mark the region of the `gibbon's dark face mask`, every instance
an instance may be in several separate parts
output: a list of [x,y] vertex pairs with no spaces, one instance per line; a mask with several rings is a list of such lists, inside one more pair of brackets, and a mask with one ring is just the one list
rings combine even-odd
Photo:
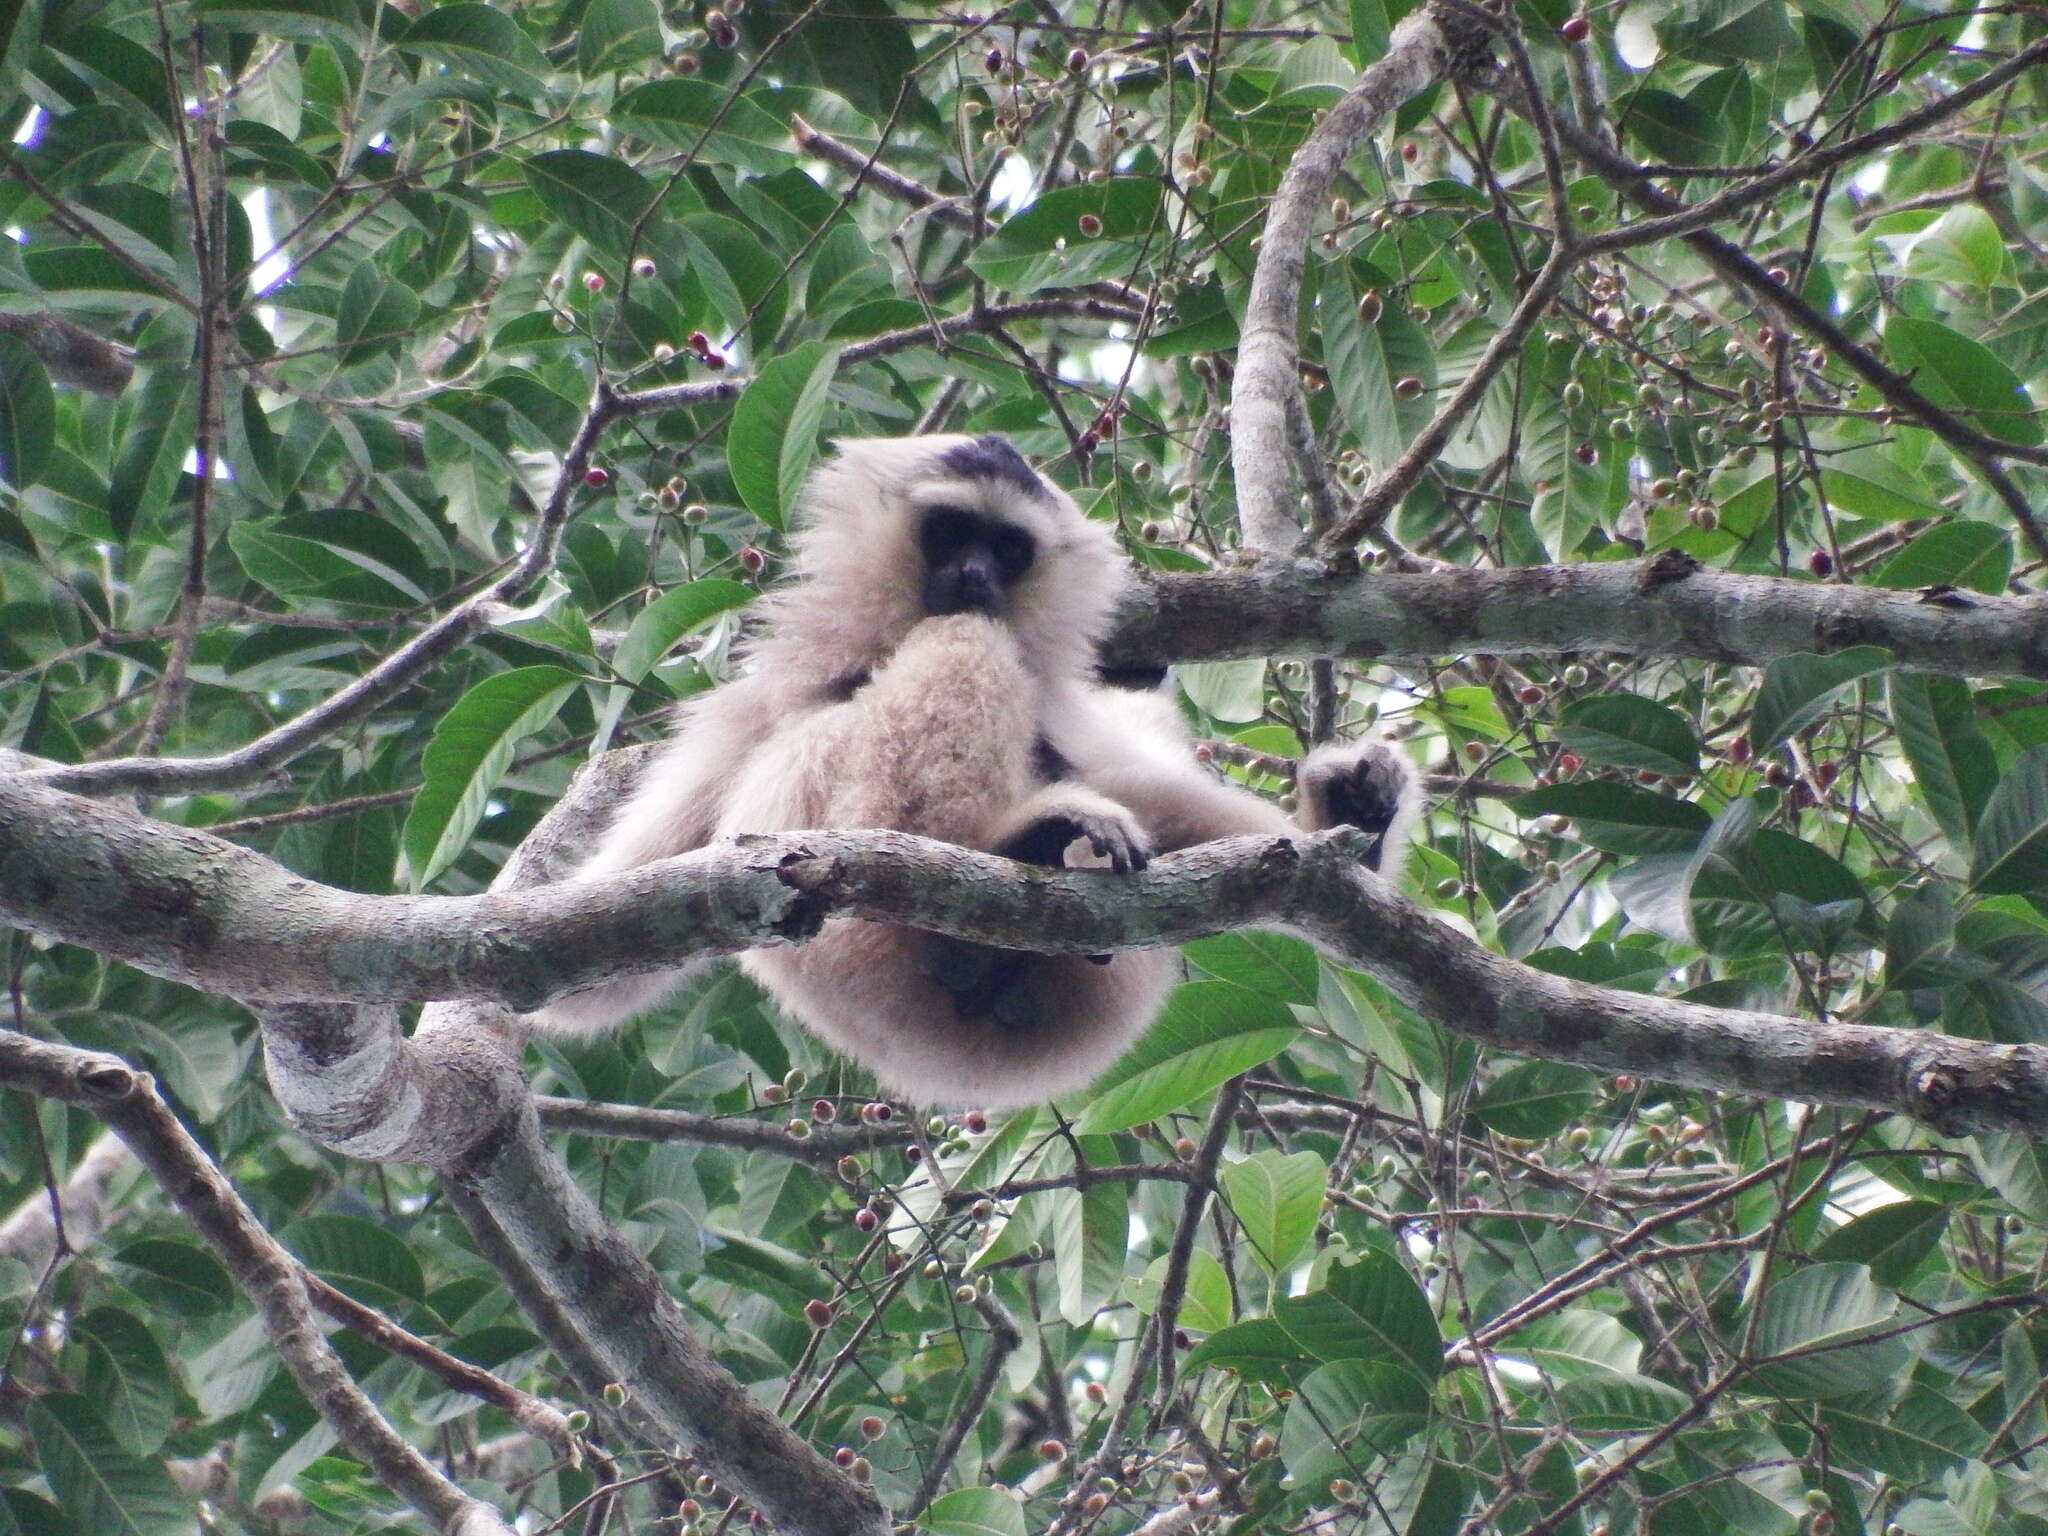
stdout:
[[924,606],[934,616],[973,612],[1000,617],[1011,589],[1025,576],[1036,557],[1033,537],[1021,528],[963,509],[941,506],[925,511],[919,527],[919,544],[925,567]]

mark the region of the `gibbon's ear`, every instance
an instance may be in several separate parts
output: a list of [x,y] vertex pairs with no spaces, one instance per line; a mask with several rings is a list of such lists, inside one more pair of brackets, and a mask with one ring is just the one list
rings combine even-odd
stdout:
[[1303,760],[1296,778],[1301,824],[1312,832],[1347,825],[1378,837],[1366,859],[1369,868],[1383,872],[1399,867],[1421,807],[1421,785],[1414,766],[1396,744],[1374,736],[1355,743],[1320,747]]

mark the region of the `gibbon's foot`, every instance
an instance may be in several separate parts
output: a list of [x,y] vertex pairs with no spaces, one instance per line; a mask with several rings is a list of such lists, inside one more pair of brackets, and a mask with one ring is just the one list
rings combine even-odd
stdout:
[[1005,857],[1050,868],[1064,868],[1064,852],[1075,840],[1085,838],[1096,856],[1108,859],[1115,873],[1144,871],[1151,858],[1149,843],[1134,821],[1123,815],[1091,810],[1077,810],[1045,816],[1004,841],[995,851]]
[[1026,952],[1001,949],[943,935],[930,935],[927,962],[928,975],[951,998],[956,1016],[963,1021],[986,1019],[1011,1032],[1027,1028],[1033,1023],[1028,989],[1017,985],[1031,957]]
[[1367,867],[1379,871],[1386,853],[1389,831],[1409,815],[1417,792],[1416,777],[1411,763],[1390,743],[1373,740],[1352,747],[1320,751],[1303,763],[1296,787],[1310,813],[1309,822],[1318,829],[1344,825],[1355,827],[1375,838],[1366,856]]

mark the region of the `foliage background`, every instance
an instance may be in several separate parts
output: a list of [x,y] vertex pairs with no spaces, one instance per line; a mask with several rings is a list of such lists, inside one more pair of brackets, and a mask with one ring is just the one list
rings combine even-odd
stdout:
[[[52,761],[226,754],[301,715],[494,581],[504,600],[440,660],[274,764],[148,799],[152,814],[243,840],[311,878],[361,892],[480,890],[593,746],[652,735],[664,706],[716,679],[821,436],[999,430],[1117,527],[1138,566],[1201,570],[1235,543],[1226,400],[1264,206],[1314,120],[1384,48],[1398,4],[1017,4],[984,16],[861,0],[664,11],[652,0],[529,5],[59,0],[4,10],[3,318],[55,316],[133,352],[124,388],[85,387],[19,324],[0,337],[0,743]],[[933,1530],[1130,1529],[1153,1519],[1253,1530],[1971,1533],[2047,1529],[2039,1308],[2048,1171],[2034,1146],[1483,1055],[1292,940],[1242,934],[1204,942],[1143,1075],[1067,1129],[1051,1112],[929,1127],[921,1166],[894,1135],[855,1167],[693,1135],[570,1137],[575,1172],[656,1266],[721,1360]],[[1229,769],[1281,792],[1274,759],[1379,718],[1437,771],[1414,889],[1505,952],[1565,976],[1706,1001],[2048,1044],[2048,699],[2035,683],[1910,675],[1869,648],[1745,669],[1651,656],[1191,664],[1181,696]],[[1725,570],[1934,591],[1936,602],[2038,585],[2039,388],[2048,358],[2041,73],[1931,129],[1779,190],[1717,226],[1959,422],[2013,449],[2009,494],[1670,238],[1588,260],[1369,548],[1387,563],[1534,566],[1677,549]],[[0,1532],[375,1530],[406,1520],[277,1369],[249,1302],[153,1190],[126,1174],[99,1242],[50,1269],[0,1256]],[[1497,103],[1441,86],[1412,101],[1347,174],[1309,255],[1303,337],[1312,421],[1342,495],[1388,464],[1474,364],[1555,242],[1536,135]],[[261,1215],[310,1268],[444,1348],[531,1389],[576,1398],[425,1176],[319,1154],[289,1133],[259,1080],[255,1023],[229,1003],[15,933],[7,942],[14,1026],[145,1064]],[[1594,11],[1587,51],[1622,153],[1689,202],[1943,96],[2041,33],[2036,8],[1634,0]],[[865,1086],[722,972],[614,1040],[537,1050],[541,1092],[814,1127],[857,1119]],[[565,1518],[597,1484],[416,1370],[338,1333],[347,1360],[416,1443],[502,1508]],[[0,1120],[0,1194],[11,1209],[84,1154],[92,1121],[17,1097]],[[679,1530],[723,1507],[660,1447],[609,1440],[610,1466],[642,1481],[592,1517]],[[1560,112],[1571,98],[1563,5],[1520,6],[1533,78]],[[1624,228],[1627,200],[1574,169],[1567,202],[1582,235]],[[543,570],[517,563],[560,507],[574,512]]]

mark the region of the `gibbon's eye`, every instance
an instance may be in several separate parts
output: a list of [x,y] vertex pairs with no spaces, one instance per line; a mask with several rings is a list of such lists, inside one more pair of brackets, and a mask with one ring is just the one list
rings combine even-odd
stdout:
[[966,612],[999,613],[1008,590],[1029,569],[1035,557],[1035,543],[1026,531],[960,508],[939,505],[926,511],[918,528],[919,545],[926,569],[924,597],[927,611],[936,615]]

